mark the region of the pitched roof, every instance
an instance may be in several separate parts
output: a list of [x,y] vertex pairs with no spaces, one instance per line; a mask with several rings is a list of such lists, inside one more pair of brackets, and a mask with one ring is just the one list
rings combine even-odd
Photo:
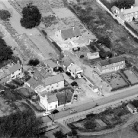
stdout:
[[56,63],[50,59],[51,60],[45,60],[44,63],[50,67],[53,68],[58,66],[57,63]]
[[136,12],[138,12],[138,6],[135,6],[135,7],[127,9],[123,9],[123,13],[122,11],[123,14],[128,14]]
[[47,77],[47,78],[43,80],[43,82],[45,85],[45,86],[57,83],[61,81],[64,81],[64,78],[62,74],[58,74],[58,75]]
[[67,67],[72,63],[74,62],[69,58],[70,57],[64,56],[63,60],[62,58],[63,63],[62,64]]
[[128,102],[127,107],[132,109],[133,111],[136,107],[135,106],[130,103],[129,104]]
[[9,68],[9,72],[12,73],[22,68],[21,64],[19,62],[16,64],[12,64],[14,65]]
[[81,35],[79,28],[75,27],[71,28],[65,30],[61,30],[61,36],[64,38],[62,39],[66,39],[76,37]]
[[56,98],[56,94],[50,94],[52,95],[48,95],[48,100],[47,98],[48,103],[50,103],[58,101],[57,96]]
[[75,64],[70,64],[72,65],[68,67],[71,71],[75,72],[83,70],[79,67],[79,66]]
[[39,80],[33,79],[35,78],[31,78],[26,82],[29,83],[32,88],[34,89],[40,85],[43,85],[43,82]]
[[100,63],[101,66],[105,66],[111,64],[123,61],[125,61],[125,58],[120,56],[121,57],[115,57],[104,60],[101,60]]

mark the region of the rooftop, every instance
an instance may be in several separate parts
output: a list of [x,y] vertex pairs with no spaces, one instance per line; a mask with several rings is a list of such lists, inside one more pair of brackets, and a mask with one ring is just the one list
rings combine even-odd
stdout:
[[74,62],[69,58],[70,57],[64,56],[64,58],[62,60],[63,63],[62,64],[67,67],[72,63]]
[[43,80],[43,82],[45,85],[45,86],[57,83],[57,82],[64,81],[64,78],[62,74],[58,74],[58,75],[48,77]]
[[48,100],[47,98],[48,103],[50,103],[58,101],[57,96],[56,98],[56,94],[50,94],[52,95],[48,95]]
[[100,65],[103,66],[109,65],[115,63],[123,61],[125,61],[125,58],[120,56],[119,57],[115,57],[104,60],[102,60],[100,61]]
[[22,68],[21,64],[19,62],[15,64],[16,63],[13,63],[9,64],[4,67],[0,69],[0,79],[1,79],[9,75]]
[[72,65],[68,67],[71,71],[75,72],[82,71],[82,70],[79,66],[75,64],[70,64]]
[[127,9],[123,9],[122,13],[125,14],[130,14],[134,12],[138,12],[138,6],[135,6],[135,7]]
[[127,106],[128,107],[132,109],[133,111],[136,107],[130,103],[128,103]]
[[71,28],[65,30],[61,30],[61,35],[63,38],[63,39],[67,40],[66,39],[75,37],[80,36],[81,36],[81,34],[79,28],[75,27]]
[[49,59],[50,60],[45,60],[44,63],[50,67],[53,68],[58,66],[57,63],[56,64],[53,60]]

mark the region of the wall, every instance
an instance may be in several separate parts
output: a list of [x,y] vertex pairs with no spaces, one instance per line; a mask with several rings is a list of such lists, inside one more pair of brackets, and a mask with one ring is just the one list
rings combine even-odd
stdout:
[[13,79],[22,74],[22,69],[20,69],[11,74],[11,78]]
[[56,101],[54,102],[48,103],[48,110],[50,110],[54,109],[58,107],[58,101]]

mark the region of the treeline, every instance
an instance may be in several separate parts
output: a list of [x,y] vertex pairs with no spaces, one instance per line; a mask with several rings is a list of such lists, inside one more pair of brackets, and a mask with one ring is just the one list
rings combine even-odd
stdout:
[[42,123],[42,121],[41,120],[36,118],[32,111],[26,110],[28,111],[23,112],[19,112],[19,111],[15,113],[8,116],[1,117],[0,120],[0,137],[2,138],[6,137],[4,138],[12,138],[10,137],[19,138],[37,138],[38,136],[39,131],[39,127]]

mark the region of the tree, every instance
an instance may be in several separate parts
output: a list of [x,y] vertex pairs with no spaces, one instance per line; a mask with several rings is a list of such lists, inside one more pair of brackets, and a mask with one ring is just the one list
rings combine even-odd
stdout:
[[39,118],[38,120],[32,112],[33,111],[27,110],[23,112],[19,112],[19,111],[15,113],[5,117],[0,118],[0,137],[4,137],[8,138],[12,137],[17,138],[36,138],[38,134],[40,125],[42,124],[42,122]]
[[58,131],[54,133],[54,136],[57,138],[65,138],[67,136],[64,135],[62,131]]
[[0,19],[6,21],[8,21],[11,16],[10,12],[6,10],[0,10]]
[[96,42],[99,43],[100,43],[104,45],[108,48],[111,48],[111,42],[109,38],[107,37],[100,37],[98,41]]
[[23,18],[21,18],[20,22],[23,27],[30,29],[39,25],[41,21],[41,13],[40,13],[38,8],[30,3],[30,4],[27,5],[27,7],[24,7],[22,12]]
[[13,52],[9,46],[7,46],[7,45],[3,39],[1,37],[0,39],[0,61],[1,63],[6,60],[13,58],[12,57]]
[[29,61],[28,65],[33,66],[37,66],[39,64],[39,60],[37,59],[33,59],[29,60]]
[[94,121],[90,120],[87,120],[84,124],[85,128],[88,129],[95,129],[96,125]]

